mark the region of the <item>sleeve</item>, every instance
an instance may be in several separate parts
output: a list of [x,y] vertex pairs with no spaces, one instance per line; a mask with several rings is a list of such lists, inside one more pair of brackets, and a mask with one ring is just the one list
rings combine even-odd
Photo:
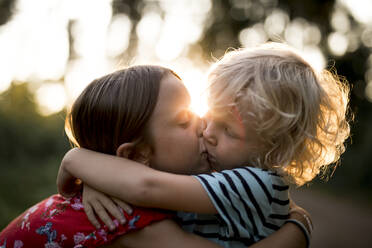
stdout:
[[[230,237],[237,237],[261,239],[281,227],[268,221],[268,217],[272,212],[273,192],[271,179],[272,175],[267,171],[258,168],[244,167],[210,174],[204,174],[195,176],[202,185],[208,194],[218,212],[228,227],[228,231],[227,235]],[[284,199],[283,204],[289,204],[288,199]]]

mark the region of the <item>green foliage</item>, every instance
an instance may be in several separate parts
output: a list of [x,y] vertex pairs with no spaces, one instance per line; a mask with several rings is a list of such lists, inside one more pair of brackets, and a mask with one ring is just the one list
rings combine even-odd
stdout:
[[46,117],[40,116],[36,111],[35,104],[31,95],[27,88],[27,83],[22,84],[14,84],[5,92],[0,95],[0,165],[0,194],[1,198],[0,207],[0,230],[11,220],[30,206],[44,198],[56,192],[55,180],[60,162],[64,154],[69,149],[69,144],[63,130],[65,113],[60,113]]

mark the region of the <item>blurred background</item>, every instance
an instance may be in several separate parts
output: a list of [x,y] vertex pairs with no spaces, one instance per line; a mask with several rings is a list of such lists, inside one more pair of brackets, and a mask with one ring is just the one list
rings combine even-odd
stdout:
[[372,128],[372,0],[157,0],[0,0],[0,229],[31,205],[56,192],[55,179],[61,159],[70,146],[63,129],[66,110],[81,91],[91,80],[124,66],[139,64],[156,64],[168,66],[180,74],[192,96],[192,108],[201,115],[206,111],[205,99],[199,97],[205,88],[205,74],[209,66],[229,48],[250,47],[268,41],[278,41],[285,42],[299,49],[316,68],[335,68],[339,74],[346,77],[352,87],[351,98],[351,107],[355,117],[352,123],[352,136],[339,166],[331,178],[317,179],[307,187],[292,191],[294,199],[312,214],[315,227],[312,247],[366,247],[372,243],[371,231],[372,217]]

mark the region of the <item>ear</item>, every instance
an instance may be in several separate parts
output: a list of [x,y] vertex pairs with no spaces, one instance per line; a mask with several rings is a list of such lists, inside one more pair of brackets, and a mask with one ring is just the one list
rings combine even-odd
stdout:
[[146,145],[135,145],[135,143],[131,142],[129,143],[124,143],[119,146],[116,152],[117,156],[126,158],[147,165],[149,165],[149,159],[151,151],[151,149]]
[[124,143],[119,146],[116,151],[116,154],[117,156],[126,158],[131,159],[133,153],[135,149],[135,147],[134,143],[130,142],[131,143]]

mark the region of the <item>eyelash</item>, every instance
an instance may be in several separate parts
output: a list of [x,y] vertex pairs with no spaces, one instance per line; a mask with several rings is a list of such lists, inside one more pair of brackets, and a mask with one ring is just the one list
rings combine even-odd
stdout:
[[230,135],[230,131],[228,127],[224,127],[225,134],[226,133]]
[[185,128],[189,127],[190,123],[190,120],[186,121],[188,122],[180,123],[179,125],[184,128]]
[[180,123],[179,122],[179,126],[181,126],[183,128],[188,128],[190,125],[192,117],[191,118],[190,113],[188,113],[187,116],[187,121]]
[[233,138],[235,137],[235,136],[228,127],[224,127],[224,132],[229,136]]

